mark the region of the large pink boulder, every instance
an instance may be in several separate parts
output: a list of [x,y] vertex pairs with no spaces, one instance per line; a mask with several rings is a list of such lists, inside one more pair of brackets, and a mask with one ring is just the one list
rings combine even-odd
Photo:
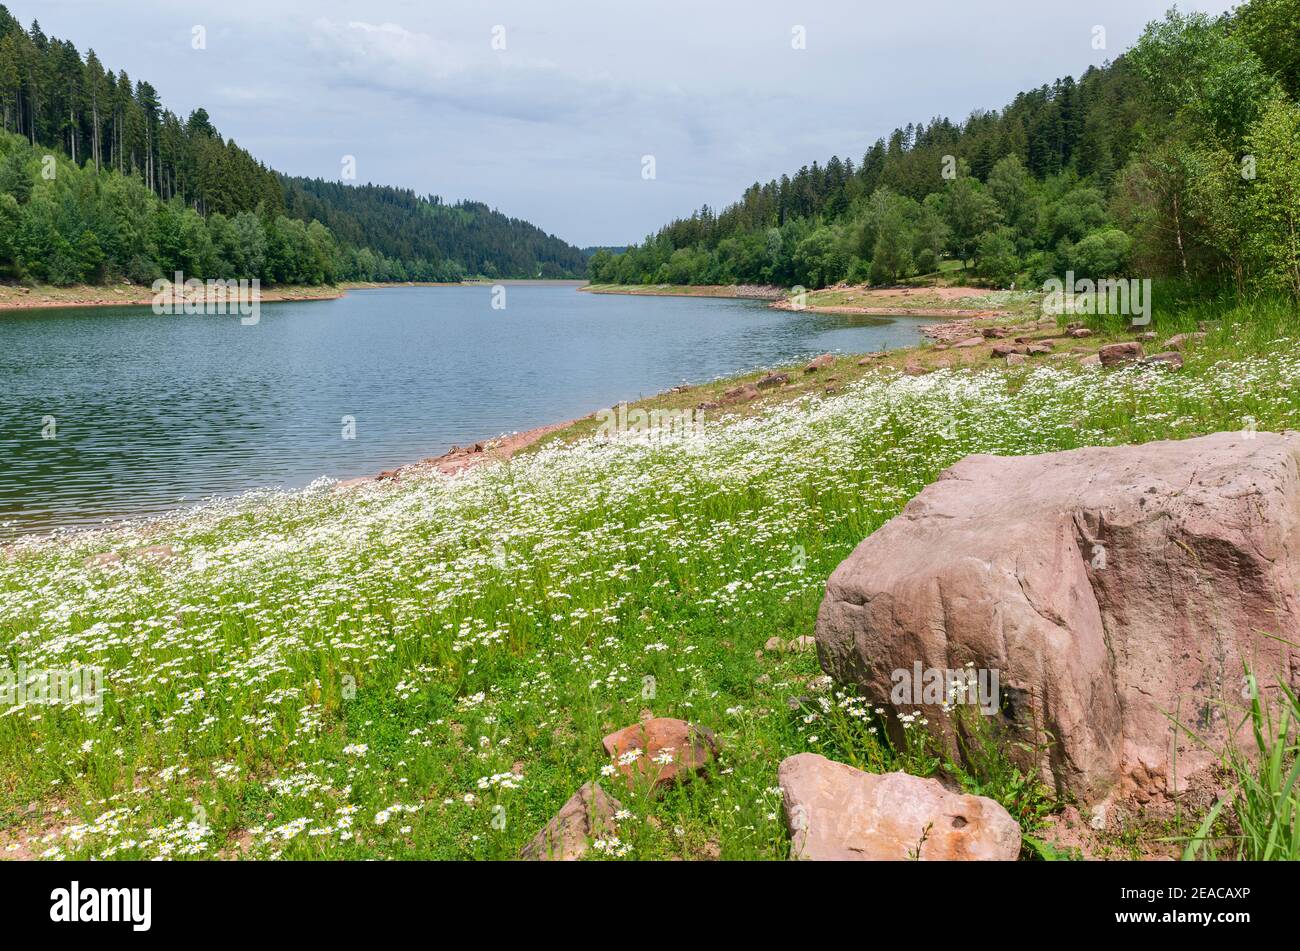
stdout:
[[778,773],[791,840],[792,860],[1016,860],[1020,849],[1021,829],[1008,812],[992,799],[947,791],[938,780],[919,778],[902,772],[871,774],[812,753],[800,753],[782,761]]
[[[1226,742],[1250,739],[1239,727],[1251,686],[1244,675],[1247,664],[1267,697],[1280,679],[1300,686],[1300,638],[1300,434],[1225,432],[1201,438],[1019,457],[970,456],[949,469],[854,551],[831,575],[817,621],[818,651],[824,669],[841,681],[856,683],[873,703],[889,704],[897,671],[921,667],[955,671],[967,666],[999,673],[1000,725],[1044,746],[1037,757],[1042,776],[1086,803],[1131,795],[1143,801],[1195,784],[1210,785],[1210,771]],[[953,750],[952,717],[938,705],[919,705],[937,736]],[[1174,719],[1198,735],[1192,740]]]

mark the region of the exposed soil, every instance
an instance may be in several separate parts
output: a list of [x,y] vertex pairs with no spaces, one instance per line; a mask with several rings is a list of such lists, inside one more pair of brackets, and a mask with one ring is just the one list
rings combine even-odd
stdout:
[[[155,296],[152,288],[136,285],[106,286],[34,287],[0,285],[0,311],[57,308],[152,305]],[[260,302],[325,300],[343,297],[344,289],[332,286],[307,287],[303,286],[265,287],[260,289]]]
[[503,435],[495,439],[482,441],[468,447],[454,447],[447,453],[374,475],[340,481],[336,488],[345,489],[377,482],[398,481],[405,477],[433,472],[450,475],[484,464],[506,461],[519,451],[554,433],[574,425],[576,419],[531,429],[525,432]]

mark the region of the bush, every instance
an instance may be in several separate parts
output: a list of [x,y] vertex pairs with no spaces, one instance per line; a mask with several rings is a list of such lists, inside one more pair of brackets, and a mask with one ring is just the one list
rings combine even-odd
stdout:
[[1065,268],[1072,269],[1079,275],[1095,279],[1119,276],[1123,274],[1129,263],[1133,242],[1125,232],[1114,228],[1091,233],[1072,246],[1066,254]]
[[986,233],[981,237],[977,250],[977,263],[976,274],[1001,287],[1006,287],[1014,281],[1022,266],[1020,258],[1017,254],[1013,233],[1010,228],[1000,228]]

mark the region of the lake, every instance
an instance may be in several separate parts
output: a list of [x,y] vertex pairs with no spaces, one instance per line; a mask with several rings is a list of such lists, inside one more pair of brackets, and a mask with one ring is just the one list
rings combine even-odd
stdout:
[[[235,316],[156,316],[148,307],[74,308],[0,314],[0,537],[96,524],[115,517],[156,513],[201,500],[264,487],[298,488],[323,475],[341,478],[370,474],[489,437],[584,415],[686,382],[696,383],[831,351],[856,352],[914,345],[923,319],[854,317],[773,310],[760,302],[719,299],[594,295],[567,285],[508,285],[504,309],[493,309],[491,287],[400,287],[355,291],[331,301],[262,304],[259,322],[245,325]],[[355,438],[343,439],[345,416],[355,419]]]

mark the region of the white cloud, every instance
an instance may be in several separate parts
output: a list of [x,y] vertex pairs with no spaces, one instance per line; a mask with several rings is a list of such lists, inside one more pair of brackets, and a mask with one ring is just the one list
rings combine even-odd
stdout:
[[313,23],[312,46],[327,56],[331,65],[353,75],[392,89],[420,89],[464,71],[469,65],[463,49],[424,33],[414,32],[394,23],[373,24],[362,21],[337,22],[322,17]]
[[626,94],[605,78],[564,71],[548,60],[523,58],[508,50],[492,50],[487,33],[475,46],[409,30],[396,23],[373,24],[361,21],[337,22],[320,18],[313,23],[312,45],[339,80],[352,81],[360,86],[433,103],[443,103],[476,113],[542,121],[578,112],[604,109]]

